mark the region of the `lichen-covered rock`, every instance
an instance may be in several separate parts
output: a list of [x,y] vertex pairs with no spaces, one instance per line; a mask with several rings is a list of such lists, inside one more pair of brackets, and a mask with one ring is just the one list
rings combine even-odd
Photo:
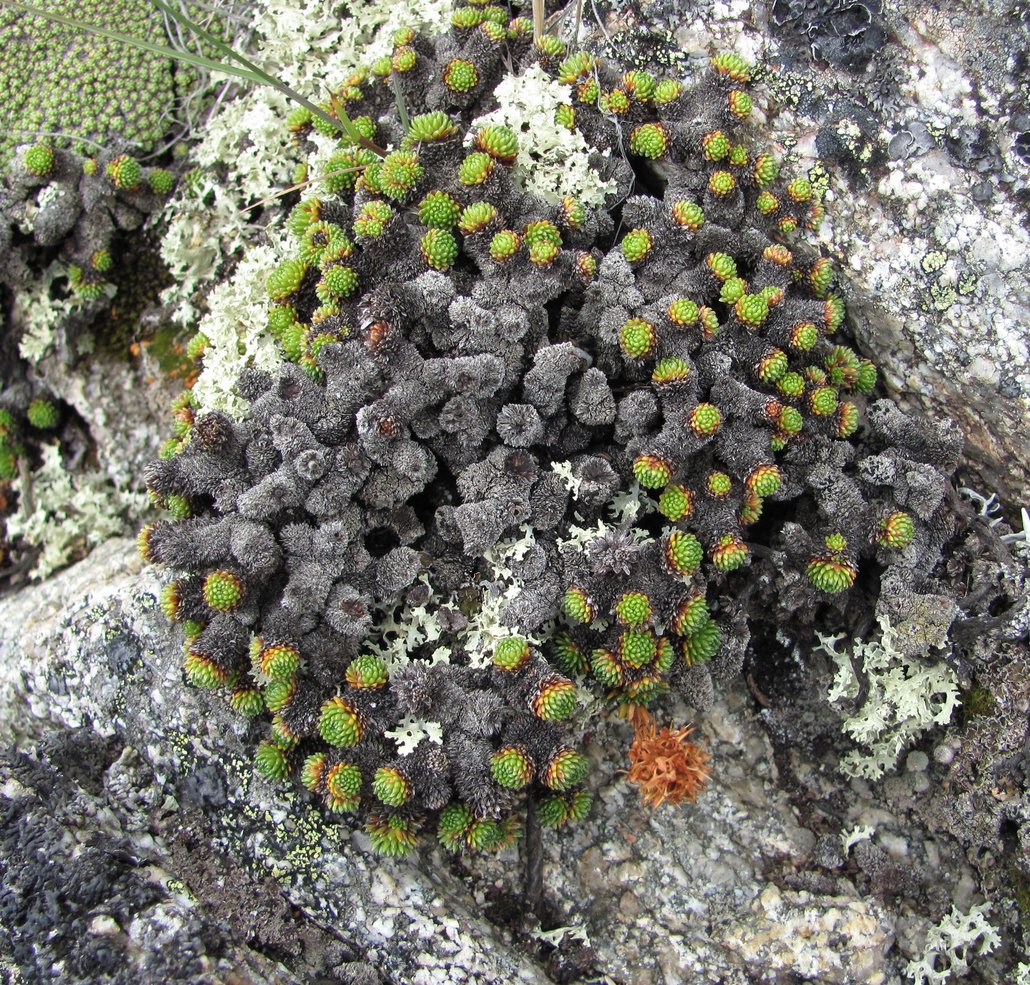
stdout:
[[745,695],[737,691],[722,698],[707,714],[701,730],[717,764],[712,783],[696,805],[648,814],[625,785],[612,783],[599,795],[600,820],[548,847],[545,883],[550,904],[572,908],[568,922],[583,926],[602,965],[614,978],[648,985],[698,979],[729,982],[788,981],[792,973],[822,981],[850,984],[888,980],[895,914],[874,899],[863,898],[846,880],[827,879],[811,892],[795,892],[778,876],[767,882],[777,859],[792,859],[786,866],[800,866],[815,853],[816,839],[791,808],[762,729],[748,709]]
[[181,385],[177,379],[154,375],[155,366],[142,360],[128,359],[119,352],[99,351],[74,367],[49,358],[36,376],[45,379],[48,392],[71,410],[88,433],[97,470],[120,490],[127,491],[141,488],[135,464],[160,443],[163,435],[168,404]]
[[[743,958],[751,973],[774,979],[790,971],[803,976],[818,975],[818,980],[829,983],[878,983],[887,981],[886,954],[893,942],[890,919],[885,911],[873,903],[846,897],[818,897],[806,892],[782,892],[770,886],[752,903],[751,911],[739,921],[722,928],[722,937],[743,942]],[[842,939],[850,943],[842,954],[837,943]],[[805,941],[800,954],[797,945],[798,937]]]
[[[104,981],[151,983],[195,983],[230,980],[248,985],[310,981],[305,972],[331,971],[349,985],[374,985],[381,980],[368,964],[351,961],[344,945],[293,916],[272,888],[247,879],[237,863],[225,861],[205,846],[189,859],[187,839],[168,848],[166,839],[143,838],[146,818],[183,836],[182,822],[165,813],[149,770],[141,769],[133,751],[88,731],[70,731],[48,734],[33,756],[12,752],[0,753],[0,925],[4,930],[0,963],[26,983],[53,979],[86,985]],[[193,848],[199,845],[206,821],[194,817]],[[275,948],[290,954],[286,962],[264,956],[260,950]],[[244,922],[243,899],[253,906],[251,924]],[[237,902],[229,896],[233,888],[242,894]]]
[[[17,299],[15,327],[28,331],[20,341],[21,354],[35,362],[55,346],[68,361],[81,353],[74,343],[75,330],[87,327],[115,292],[115,280],[135,258],[124,256],[126,235],[139,231],[146,221],[163,208],[175,186],[176,176],[161,167],[145,167],[125,153],[103,149],[89,156],[43,143],[19,146],[11,165],[3,172],[0,196],[0,245],[7,259],[0,275],[0,283],[25,295]],[[41,171],[33,166],[34,155],[44,148],[48,153],[48,167]],[[58,295],[55,278],[63,290]]]
[[12,584],[29,577],[42,578],[80,557],[108,537],[123,535],[137,529],[150,504],[140,485],[135,463],[147,456],[159,441],[163,407],[173,391],[171,384],[152,381],[143,366],[104,351],[74,369],[53,358],[30,374],[22,362],[12,358],[0,371],[5,385],[0,390],[0,480],[7,574]]
[[[368,614],[360,590],[380,606],[387,598],[403,599],[403,609],[389,606],[371,646],[417,653],[436,662],[436,650],[459,639],[477,654],[493,653],[501,700],[491,706],[486,675],[456,674],[447,694],[430,704],[450,733],[467,738],[477,726],[459,708],[476,690],[476,710],[486,700],[486,716],[470,716],[487,722],[491,715],[513,721],[516,734],[527,719],[549,722],[563,716],[573,692],[561,675],[532,678],[533,689],[502,676],[527,669],[544,670],[533,639],[515,640],[505,626],[523,629],[528,638],[539,625],[547,632],[557,598],[568,633],[542,653],[554,670],[622,691],[622,697],[647,695],[647,672],[663,663],[657,620],[668,616],[675,600],[675,625],[697,626],[682,645],[674,683],[697,707],[710,709],[705,733],[731,774],[725,781],[717,777],[703,803],[711,806],[710,819],[700,811],[660,816],[649,824],[620,784],[606,782],[610,755],[601,756],[599,746],[609,750],[623,742],[618,725],[599,726],[596,744],[587,742],[582,749],[595,762],[581,792],[601,794],[594,820],[588,820],[574,835],[546,843],[548,900],[560,923],[579,920],[595,947],[582,959],[595,973],[614,972],[641,982],[679,981],[688,975],[718,975],[735,982],[756,976],[789,981],[795,975],[848,982],[853,967],[868,980],[890,979],[907,960],[919,961],[927,928],[939,924],[952,903],[964,911],[975,903],[976,885],[1009,894],[1027,875],[1017,850],[1025,846],[1028,814],[1021,750],[1026,742],[1025,648],[1018,643],[1024,616],[1001,611],[1016,601],[1022,570],[990,568],[979,551],[971,550],[972,563],[956,549],[951,527],[969,523],[934,466],[950,465],[954,444],[944,434],[916,433],[892,404],[870,405],[868,438],[859,461],[842,454],[829,463],[796,458],[798,443],[776,462],[752,462],[749,471],[736,467],[740,411],[711,380],[721,381],[718,361],[661,352],[665,325],[632,308],[650,300],[640,284],[642,272],[662,283],[661,221],[638,200],[629,200],[626,215],[632,228],[600,263],[598,280],[587,287],[579,318],[557,322],[563,341],[568,334],[574,345],[552,353],[525,375],[521,390],[499,410],[473,387],[467,373],[445,374],[447,405],[442,410],[424,392],[401,386],[411,353],[390,337],[389,305],[396,297],[376,298],[378,320],[366,325],[367,312],[348,308],[360,296],[362,274],[356,261],[353,270],[331,229],[300,237],[299,254],[272,276],[275,300],[295,309],[298,323],[313,329],[343,312],[354,315],[348,328],[368,329],[367,346],[387,365],[394,359],[398,368],[384,372],[398,407],[433,408],[429,414],[446,434],[415,430],[397,469],[386,450],[398,427],[392,404],[386,414],[356,414],[355,433],[346,434],[373,464],[361,463],[360,521],[348,514],[348,522],[369,528],[383,504],[402,510],[411,505],[413,515],[393,511],[388,523],[371,529],[367,578],[359,585],[333,586],[333,617],[325,621],[335,633],[356,635]],[[198,582],[165,598],[170,609],[183,616],[191,604],[210,623],[220,622],[196,648],[185,665],[195,683],[226,683],[212,649],[238,647],[240,635],[223,617],[236,614],[247,631],[253,623],[246,600],[261,579],[253,570],[241,571],[235,563],[242,557],[262,559],[275,568],[275,546],[258,526],[265,521],[279,540],[282,525],[267,521],[267,500],[279,496],[285,510],[298,510],[293,497],[304,482],[319,481],[318,449],[308,443],[297,419],[313,429],[325,426],[302,413],[282,412],[285,403],[309,398],[311,381],[289,368],[273,379],[251,374],[246,395],[257,400],[251,421],[233,425],[213,415],[206,418],[184,403],[176,409],[179,432],[173,448],[197,472],[173,477],[189,486],[189,494],[164,490],[165,501],[179,514],[223,512],[223,503],[242,504],[242,511],[260,514],[250,527],[235,522],[196,525],[192,519],[179,527],[192,535],[185,548],[167,531],[154,539],[154,549],[189,554],[195,547]],[[929,647],[951,652],[938,653],[968,694],[969,716],[947,737],[915,749],[905,759],[903,769],[880,787],[843,790],[826,752],[841,753],[840,724],[819,699],[828,689],[819,662],[787,636],[773,614],[802,610],[800,622],[810,619],[817,603],[845,599],[854,585],[856,603],[835,605],[836,614],[852,630],[870,615],[879,592],[878,610],[888,613],[904,633],[899,645],[922,660]],[[423,715],[380,723],[374,714],[389,670],[391,691],[423,708],[426,680],[408,680],[375,654],[357,653],[352,661],[324,667],[343,691],[318,707],[318,739],[309,731],[306,741],[324,741],[332,748],[305,748],[303,776],[330,807],[352,803],[361,786],[354,779],[355,764],[332,759],[371,720],[400,754],[389,746],[388,762],[381,745],[365,750],[374,769],[362,781],[387,810],[368,820],[371,843],[389,851],[409,846],[415,820],[403,810],[416,788],[420,806],[430,809],[440,791],[414,779],[399,764],[406,748],[433,754],[441,723]],[[298,792],[283,801],[267,797],[262,783],[245,775],[243,759],[196,766],[205,746],[220,744],[220,757],[244,733],[226,723],[221,709],[194,721],[199,707],[184,699],[172,720],[191,730],[174,741],[172,768],[168,759],[155,772],[175,775],[193,769],[189,795],[176,786],[174,796],[197,797],[204,810],[219,812],[229,802],[243,813],[245,821],[234,829],[230,821],[211,837],[248,860],[253,842],[276,848],[276,871],[290,869],[292,894],[330,896],[337,890],[307,865],[314,837],[345,837]],[[432,287],[465,273],[464,262],[489,263],[512,275],[521,264],[530,274],[518,287],[533,286],[534,267],[556,264],[560,273],[564,243],[548,227],[583,220],[585,210],[564,206],[560,218],[525,214],[490,237],[489,247],[478,255],[465,251],[465,229],[453,232],[462,189],[432,189],[405,211],[413,274]],[[281,716],[258,752],[259,771],[276,781],[287,771],[294,724],[312,711],[296,701],[293,690],[307,654],[290,639],[260,640],[252,665],[238,662],[261,687],[234,687],[231,699],[239,711],[294,703],[297,717]],[[435,534],[473,554],[494,548],[488,565],[475,572],[491,578],[499,590],[478,610],[475,596],[456,589],[452,602],[427,619],[427,582],[412,584],[412,566],[434,564],[435,585],[458,585],[471,574],[468,562],[414,530],[429,527],[424,491],[405,487],[404,480],[416,476],[415,486],[440,461],[455,478],[445,517],[434,515]],[[113,665],[121,668],[123,680],[111,692],[149,711],[159,700],[132,690],[144,669],[133,658],[139,613],[152,603],[140,601],[133,619],[114,618],[115,628],[98,629],[111,613],[80,613],[108,662],[99,664],[84,691],[89,698]],[[288,550],[281,580],[267,589],[271,595],[281,591],[290,615],[304,612],[313,597],[321,597],[320,575],[333,548],[296,529],[281,538]],[[724,343],[756,330],[760,338],[777,303],[734,282],[722,258],[707,268],[714,274],[727,274],[698,307],[729,314],[729,322],[718,323]],[[751,545],[727,532],[714,537],[715,526],[725,520],[717,506],[732,495],[736,524],[751,527],[755,498],[768,499],[771,510],[795,509],[779,464],[792,466],[800,481],[818,491],[796,503],[797,514],[782,527],[783,540]],[[478,785],[493,783],[494,800],[510,805],[510,792],[528,787],[540,752],[520,734],[505,735],[487,758],[477,759]],[[380,206],[403,201],[419,178],[411,148],[376,172],[368,201],[353,218],[355,236],[375,239],[376,224],[394,220]],[[650,444],[669,440],[668,416],[682,409],[661,388],[680,388],[688,376],[702,381],[710,399],[696,400],[687,411],[683,432],[701,443],[703,482],[692,488],[694,470]],[[414,926],[406,909],[426,905],[423,883],[417,878],[415,891],[403,880],[389,885],[379,870],[368,898],[386,911],[373,925],[377,944],[398,928],[404,933]],[[629,147],[643,170],[667,180],[669,163],[662,164],[676,120],[633,119]],[[486,134],[458,166],[458,183],[484,184],[508,166],[511,150],[504,133]],[[704,575],[714,583],[712,613],[730,625],[714,661],[702,627],[721,633],[715,619],[708,617],[704,590],[686,599],[666,597],[667,582],[654,574],[691,575],[708,549]],[[451,344],[474,347],[495,327],[484,315],[489,304],[448,311],[431,346],[446,350]],[[147,756],[164,749],[164,737],[137,732],[125,763],[109,772],[120,802],[148,803],[148,776],[130,767],[134,749],[145,747]],[[743,661],[756,702],[764,706],[773,749],[762,741],[755,723],[731,695],[728,713],[723,701],[714,702],[713,683],[733,678]],[[482,82],[468,50],[451,50],[434,96],[461,101]],[[268,432],[248,448],[246,482],[203,456],[231,425],[234,436],[250,440],[248,427]],[[325,372],[344,333],[332,340],[291,330],[283,342],[313,377]],[[489,828],[470,825],[471,814],[441,812],[439,832],[444,843],[468,843],[473,848],[484,829],[486,842],[506,841]],[[709,219],[740,188],[730,164],[705,168],[695,187],[713,198]],[[499,860],[486,860],[478,884],[486,897],[503,886],[514,897],[517,893],[513,849],[504,847]],[[581,501],[591,521],[614,493],[621,528],[595,538],[562,512]],[[584,463],[554,461],[540,451],[605,435],[608,447],[618,447],[613,459],[592,453]],[[798,382],[790,374],[804,377],[809,366],[785,367],[772,355],[747,386],[784,382],[776,391],[789,402]],[[644,72],[626,74],[621,92],[604,92],[603,109],[615,113],[635,113],[635,98],[650,87]],[[801,379],[810,391],[803,408],[815,420],[829,416],[837,398],[817,375]],[[698,542],[685,524],[641,549],[639,535],[662,521],[638,512],[650,503],[653,510],[676,525],[694,509]],[[495,440],[480,412],[485,404],[495,433],[513,458],[477,460],[465,432]],[[562,750],[545,771],[549,779],[584,778],[579,750]],[[711,864],[712,845],[719,845],[719,862],[734,872],[724,895],[713,889],[703,901],[692,895],[697,872],[705,875],[704,886],[720,885],[720,867]],[[53,673],[51,662],[27,674],[38,697],[60,689],[65,672]],[[788,557],[791,541],[803,543],[812,515],[841,521],[820,532],[812,548]],[[246,787],[280,827],[261,826],[240,798],[224,794]],[[399,959],[397,976],[411,975],[415,962],[428,966],[426,981],[440,974],[435,953],[414,959],[405,951]],[[857,373],[860,359],[841,354],[813,368],[820,373]],[[891,564],[867,597],[863,575],[878,570],[887,550],[902,551],[904,564]],[[391,63],[413,72],[423,53],[399,39]],[[829,945],[831,933],[852,934],[854,952],[842,960]],[[806,824],[821,833],[818,841],[807,836],[777,786],[792,794]],[[633,368],[654,359],[652,392],[633,377]],[[790,927],[816,928],[808,947],[796,948]],[[86,660],[78,632],[61,635],[76,660]],[[635,848],[627,855],[612,832],[622,838],[629,815],[638,819],[627,840]],[[544,816],[572,815],[579,803],[571,796]],[[340,435],[314,431],[319,447],[340,448]],[[992,918],[1013,932],[1012,910],[997,907]],[[631,474],[647,494],[617,494]],[[696,212],[671,210],[677,225],[696,224]],[[627,305],[626,318],[604,322],[606,308]],[[804,273],[817,292],[824,279],[815,263]],[[725,468],[708,468],[705,448],[715,447]],[[716,156],[723,144],[709,131],[702,146]],[[677,326],[691,311],[681,302],[668,319]],[[563,566],[559,579],[550,537],[558,537]],[[357,380],[366,383],[375,373],[357,358]],[[258,494],[249,480],[280,475]],[[338,252],[327,265],[312,255],[334,246]],[[337,394],[348,387],[331,379],[314,380]],[[150,625],[155,651],[166,646],[161,630]],[[756,545],[752,561],[737,577],[730,574]],[[137,729],[127,714],[113,726],[119,732]],[[511,974],[511,968],[482,964],[483,974]],[[430,848],[415,857],[440,866],[439,856]],[[983,973],[1002,975],[1008,953]],[[883,950],[896,935],[902,960]],[[804,199],[805,184],[777,192]],[[48,167],[43,154],[27,162],[38,172]],[[996,704],[976,693],[975,687],[997,691]],[[874,169],[888,165],[872,150],[867,162]],[[353,692],[365,692],[362,707],[348,707]],[[366,900],[364,875],[354,881],[359,899]],[[671,872],[688,891],[674,892],[668,885]],[[529,517],[539,538],[514,522]],[[740,774],[769,781],[738,786]],[[506,501],[485,494],[503,483]],[[530,473],[542,462],[553,467],[543,477]],[[812,502],[837,504],[821,513],[812,512]],[[933,256],[922,266],[933,274],[941,257]],[[497,197],[498,213],[508,220],[508,203]],[[744,106],[740,95],[728,99],[731,112]],[[591,352],[594,364],[586,366],[576,350]],[[865,573],[847,551],[864,554]],[[15,693],[24,693],[24,679],[11,678]],[[940,828],[936,837],[928,837],[921,823]],[[745,618],[761,629],[749,639]],[[947,561],[931,571],[939,549]],[[764,772],[774,757],[780,775]],[[360,860],[345,852],[347,863],[361,869]],[[760,587],[742,589],[745,574]],[[80,700],[57,693],[69,708]],[[741,859],[760,858],[762,866],[741,864]],[[521,970],[532,979],[537,969],[530,963]],[[867,513],[868,496],[882,509]],[[390,535],[409,539],[398,549]],[[445,920],[434,922],[429,933],[438,933]],[[610,625],[596,625],[598,609]],[[354,936],[355,947],[365,947],[365,937]],[[178,699],[180,682],[175,679],[171,693]],[[852,522],[859,534],[839,529]],[[591,652],[590,666],[584,665],[583,651]],[[540,788],[531,787],[530,797],[539,799]],[[412,98],[422,95],[416,78]],[[429,449],[433,456],[419,455],[415,448]],[[775,264],[778,252],[761,258]],[[920,915],[910,918],[907,908],[918,908]],[[809,184],[818,185],[818,174],[809,175]]]

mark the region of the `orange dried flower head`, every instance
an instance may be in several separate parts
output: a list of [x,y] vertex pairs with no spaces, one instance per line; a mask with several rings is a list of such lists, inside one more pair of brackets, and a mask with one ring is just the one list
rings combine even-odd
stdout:
[[665,803],[675,804],[695,800],[710,776],[709,753],[686,739],[694,729],[687,727],[673,730],[666,726],[657,731],[653,720],[648,717],[636,722],[636,734],[629,753],[631,767],[626,778],[639,787],[642,799],[653,810]]

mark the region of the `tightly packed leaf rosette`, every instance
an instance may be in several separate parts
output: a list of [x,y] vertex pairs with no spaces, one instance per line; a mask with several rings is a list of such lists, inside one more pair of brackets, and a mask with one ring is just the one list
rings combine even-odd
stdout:
[[[732,674],[748,643],[747,620],[724,587],[759,582],[775,607],[781,586],[803,620],[848,593],[868,556],[886,565],[919,566],[935,546],[939,469],[954,449],[940,434],[926,434],[887,402],[867,406],[876,373],[859,355],[831,338],[843,319],[843,305],[811,250],[784,229],[809,222],[815,192],[780,175],[745,132],[747,72],[738,59],[721,59],[693,86],[633,71],[624,79],[558,45],[533,46],[524,24],[483,32],[470,6],[442,40],[403,33],[390,59],[348,80],[336,94],[384,156],[335,134],[349,163],[286,217],[294,252],[269,272],[269,327],[287,361],[275,371],[244,371],[237,387],[250,412],[238,421],[182,403],[174,446],[146,472],[153,499],[172,514],[145,536],[146,557],[178,572],[162,604],[187,636],[186,674],[245,714],[269,720],[255,766],[269,783],[295,777],[331,811],[356,816],[376,849],[392,857],[410,850],[428,832],[453,850],[495,850],[513,842],[527,792],[537,801],[540,823],[554,828],[583,818],[591,803],[582,737],[585,711],[597,697],[631,717],[676,687],[694,697],[712,692],[712,665]],[[565,121],[593,148],[614,202],[633,185],[631,167],[658,161],[669,181],[663,196],[626,199],[619,239],[610,214],[565,194],[548,201],[523,191],[518,161],[524,133],[475,121],[509,60],[518,68],[538,63],[567,89]],[[830,563],[856,572],[846,587],[826,574]],[[295,117],[289,132],[303,142],[315,124]],[[408,124],[396,117],[396,87],[404,94]],[[861,459],[853,440],[864,428],[868,451]],[[837,533],[847,548],[825,545]]]

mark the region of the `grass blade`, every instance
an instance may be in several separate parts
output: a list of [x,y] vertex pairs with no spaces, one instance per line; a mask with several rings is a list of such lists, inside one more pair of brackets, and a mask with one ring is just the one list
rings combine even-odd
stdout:
[[247,206],[236,214],[243,215],[259,207],[266,205],[295,191],[309,187],[320,181],[339,174],[364,172],[365,166],[337,169],[314,176],[277,191]]
[[266,85],[271,87],[343,131],[351,141],[381,154],[385,152],[363,136],[356,128],[346,113],[334,105],[339,119],[335,118],[264,70],[228,45],[220,38],[193,21],[180,11],[175,9],[163,0],[149,0],[152,5],[218,51],[222,57],[236,62]]
[[398,114],[398,118],[402,128],[405,132],[408,130],[410,123],[409,117],[407,112],[406,103],[400,81],[396,73],[391,72],[390,77],[390,82]]

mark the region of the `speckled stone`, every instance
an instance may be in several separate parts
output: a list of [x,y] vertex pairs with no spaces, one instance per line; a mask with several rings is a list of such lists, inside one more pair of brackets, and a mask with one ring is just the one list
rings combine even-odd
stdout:
[[882,985],[887,979],[884,956],[894,941],[893,921],[882,907],[872,901],[846,898],[816,897],[806,892],[781,892],[776,886],[769,886],[759,895],[744,918],[719,928],[716,940],[734,941],[750,973],[772,979],[788,970],[807,978],[837,985]]
[[[571,922],[583,925],[603,966],[616,981],[643,981],[664,985],[693,980],[729,982],[773,981],[791,972],[842,985],[886,980],[894,916],[871,900],[828,894],[782,892],[767,881],[764,862],[778,857],[804,858],[815,850],[816,836],[799,824],[772,760],[772,749],[743,692],[732,688],[705,715],[698,729],[700,742],[711,750],[716,767],[710,784],[695,804],[652,812],[641,805],[635,789],[607,770],[608,779],[599,789],[594,811],[584,824],[546,842],[545,884],[550,899],[566,908]],[[627,747],[632,732],[623,723],[608,723],[595,733],[595,746],[608,751]],[[804,934],[797,933],[793,923],[811,928]]]
[[154,457],[161,441],[171,433],[170,405],[181,389],[181,381],[167,378],[150,379],[141,364],[124,356],[107,353],[97,353],[72,367],[63,364],[57,356],[49,356],[35,370],[53,394],[70,405],[83,419],[95,444],[99,469],[120,489],[134,489],[142,486],[142,464]]

